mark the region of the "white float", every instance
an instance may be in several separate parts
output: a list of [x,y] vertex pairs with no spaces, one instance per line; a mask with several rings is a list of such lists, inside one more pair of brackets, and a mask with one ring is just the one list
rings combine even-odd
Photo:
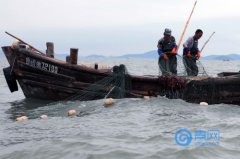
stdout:
[[206,102],[200,102],[200,106],[201,105],[207,106],[209,104]]
[[109,106],[114,104],[114,102],[112,98],[108,98],[104,100],[104,104],[105,106]]
[[150,98],[150,96],[144,96],[143,99],[145,100],[149,100]]
[[72,109],[68,111],[68,116],[76,116],[77,115],[77,111],[73,109]]
[[40,119],[44,119],[44,120],[48,119],[48,116],[46,115],[42,115],[41,114]]
[[17,116],[16,121],[24,121],[28,120],[28,117],[26,116],[20,116],[22,117],[18,117]]

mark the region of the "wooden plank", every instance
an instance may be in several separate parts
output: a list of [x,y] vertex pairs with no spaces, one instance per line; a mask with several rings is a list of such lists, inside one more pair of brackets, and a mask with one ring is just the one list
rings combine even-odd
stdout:
[[223,77],[235,75],[240,75],[240,72],[222,72],[217,74],[219,78],[220,77]]
[[[56,85],[43,83],[44,82],[39,82],[31,80],[26,79],[22,79],[22,82],[27,85],[31,85],[37,87],[41,87],[46,88],[46,91],[50,90],[53,89],[51,90],[56,90],[60,92],[64,92],[74,94],[80,91],[77,89],[70,88]],[[51,98],[50,96],[49,98]]]

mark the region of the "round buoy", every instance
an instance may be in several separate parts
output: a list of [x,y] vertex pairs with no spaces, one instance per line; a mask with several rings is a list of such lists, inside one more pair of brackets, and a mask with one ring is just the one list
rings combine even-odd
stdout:
[[207,106],[209,104],[206,102],[200,102],[200,106],[201,105]]
[[144,100],[149,100],[150,98],[150,96],[144,96],[144,98],[143,96]]
[[76,116],[77,115],[77,111],[73,109],[72,109],[68,111],[68,116]]
[[17,116],[16,121],[24,121],[28,120],[28,117],[26,116],[20,116],[22,117],[18,117]]
[[114,102],[112,98],[107,98],[106,100],[105,98],[104,104],[105,106],[109,106],[114,104]]
[[44,119],[44,120],[48,119],[48,116],[46,115],[42,115],[41,114],[40,119]]

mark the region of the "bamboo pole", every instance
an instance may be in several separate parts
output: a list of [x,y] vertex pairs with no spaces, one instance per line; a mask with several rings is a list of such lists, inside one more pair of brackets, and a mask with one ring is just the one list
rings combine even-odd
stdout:
[[206,42],[205,42],[200,51],[201,53],[205,47],[212,37],[215,33],[216,32],[213,32]]
[[178,50],[180,46],[183,39],[183,37],[185,33],[191,18],[194,11],[195,7],[197,3],[197,1],[195,1],[194,5],[191,12],[189,17],[186,23],[183,31],[180,38],[176,52],[178,52]]

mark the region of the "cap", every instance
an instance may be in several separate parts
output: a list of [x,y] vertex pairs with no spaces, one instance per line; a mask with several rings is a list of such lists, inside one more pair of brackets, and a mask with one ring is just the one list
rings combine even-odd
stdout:
[[172,33],[171,29],[166,28],[164,31],[164,35],[171,35],[171,31]]

